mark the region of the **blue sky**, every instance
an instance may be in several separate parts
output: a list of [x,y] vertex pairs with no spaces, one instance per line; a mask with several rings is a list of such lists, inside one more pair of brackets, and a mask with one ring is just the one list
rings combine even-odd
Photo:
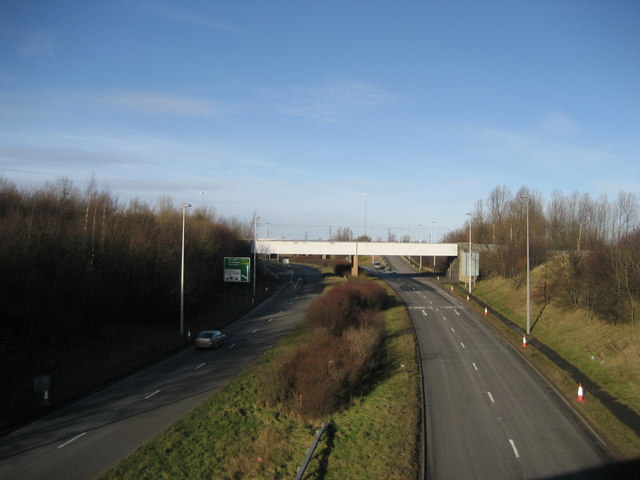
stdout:
[[388,231],[427,239],[463,226],[468,212],[495,187],[505,185],[515,192],[523,185],[549,198],[554,190],[615,198],[619,191],[640,193],[640,1],[274,1],[58,1],[0,0],[0,176],[28,189],[67,176],[81,189],[93,178],[123,203],[135,197],[153,203],[161,195],[171,196],[175,203],[209,204],[221,215],[249,221],[254,211],[261,217],[261,232],[293,238],[325,239],[340,226],[362,234],[366,201],[368,235],[386,239]]

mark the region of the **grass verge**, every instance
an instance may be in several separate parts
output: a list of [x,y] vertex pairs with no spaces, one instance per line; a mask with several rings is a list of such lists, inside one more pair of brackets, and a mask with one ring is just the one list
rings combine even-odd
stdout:
[[196,478],[235,479],[289,479],[294,477],[319,424],[330,420],[334,426],[323,438],[307,470],[306,479],[404,479],[417,478],[419,466],[417,445],[419,418],[418,380],[414,338],[406,310],[392,291],[383,284],[393,299],[384,312],[386,329],[384,361],[368,391],[360,397],[351,399],[350,405],[328,418],[322,418],[311,424],[280,407],[269,406],[262,399],[261,390],[268,375],[286,355],[307,339],[309,332],[306,321],[302,322],[275,347],[267,352],[252,366],[179,421],[102,476],[102,480],[123,479],[173,479]]

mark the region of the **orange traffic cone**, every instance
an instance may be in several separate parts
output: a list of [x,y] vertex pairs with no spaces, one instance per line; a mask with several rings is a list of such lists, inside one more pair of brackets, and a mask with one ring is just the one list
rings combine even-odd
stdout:
[[584,400],[584,391],[583,387],[581,383],[579,383],[578,392],[576,400],[578,402],[583,402]]
[[488,309],[485,305],[484,311],[484,315],[487,316],[488,314]]
[[454,290],[453,286],[451,286],[450,289],[451,292],[455,291]]
[[50,406],[49,397],[48,389],[45,389],[43,397],[43,401],[42,405],[45,406]]
[[528,341],[526,335],[523,336],[522,345],[523,347],[527,347]]

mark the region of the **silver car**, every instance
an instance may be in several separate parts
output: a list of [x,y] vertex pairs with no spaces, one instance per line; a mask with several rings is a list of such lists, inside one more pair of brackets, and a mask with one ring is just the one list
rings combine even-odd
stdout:
[[201,331],[195,339],[195,347],[199,349],[202,348],[217,348],[225,342],[226,335],[219,331],[215,330]]

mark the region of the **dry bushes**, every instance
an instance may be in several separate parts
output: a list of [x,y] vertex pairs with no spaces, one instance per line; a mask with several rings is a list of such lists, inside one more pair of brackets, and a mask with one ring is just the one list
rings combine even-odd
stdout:
[[269,403],[284,403],[306,418],[317,418],[335,411],[347,402],[355,392],[363,388],[370,374],[378,366],[378,350],[385,332],[382,310],[386,296],[385,289],[369,281],[355,281],[332,289],[312,305],[307,314],[314,332],[309,341],[297,349],[276,368],[266,390]]

